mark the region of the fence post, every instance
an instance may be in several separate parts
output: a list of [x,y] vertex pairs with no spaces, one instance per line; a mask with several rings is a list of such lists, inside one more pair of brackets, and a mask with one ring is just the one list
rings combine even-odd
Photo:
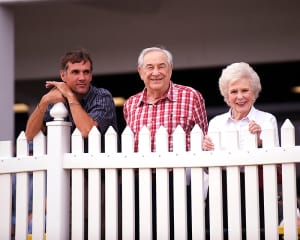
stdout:
[[70,152],[70,129],[71,123],[63,121],[68,113],[63,103],[56,103],[53,107],[50,112],[51,115],[55,120],[47,123],[48,133],[47,145],[48,155],[47,164],[48,162],[47,183],[47,224],[46,228],[47,234],[47,240],[62,240],[69,239],[69,216],[70,194],[70,186],[69,171],[63,169],[63,165],[64,153]]
[[[297,216],[296,212],[297,208],[297,203],[296,180],[296,164],[292,162],[290,163],[286,163],[282,164],[282,183],[283,205],[283,210],[284,232],[284,239],[297,239],[298,235],[297,226]],[[293,148],[295,145],[295,129],[293,125],[288,118],[284,123],[281,128],[281,146],[285,148]]]
[[[1,195],[0,202],[0,210],[1,214],[0,219],[1,224],[0,225],[0,239],[10,239],[11,233],[11,216],[12,200],[11,202],[12,194],[12,181],[11,174],[1,174],[0,177],[0,197]],[[0,158],[12,157],[13,156],[13,152],[12,143],[11,141],[0,141]]]

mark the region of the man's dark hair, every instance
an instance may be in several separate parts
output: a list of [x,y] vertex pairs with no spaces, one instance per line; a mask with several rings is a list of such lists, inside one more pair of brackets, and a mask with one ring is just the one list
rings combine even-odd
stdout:
[[67,70],[68,68],[68,62],[75,63],[79,63],[83,61],[84,63],[89,62],[90,62],[91,66],[91,70],[93,70],[93,63],[89,54],[87,50],[83,48],[81,49],[70,51],[64,54],[61,58],[61,70]]

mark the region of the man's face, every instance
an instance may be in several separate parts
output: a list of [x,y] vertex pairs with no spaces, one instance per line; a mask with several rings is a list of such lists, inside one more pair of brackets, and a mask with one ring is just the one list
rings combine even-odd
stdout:
[[159,91],[157,92],[165,91],[168,89],[170,80],[171,78],[172,70],[172,66],[169,64],[167,60],[167,56],[162,52],[158,51],[151,51],[144,56],[144,62],[143,66],[139,67],[138,71],[142,80],[143,80],[148,91]]
[[68,66],[67,70],[61,70],[60,75],[61,75],[61,79],[68,85],[75,94],[81,95],[85,95],[89,91],[91,80],[92,82],[92,76],[91,63],[88,61],[85,62],[83,61],[79,63],[72,63],[70,62],[66,65]]

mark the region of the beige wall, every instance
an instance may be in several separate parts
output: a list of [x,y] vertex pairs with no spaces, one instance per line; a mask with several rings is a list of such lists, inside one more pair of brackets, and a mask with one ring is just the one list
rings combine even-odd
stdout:
[[58,72],[58,60],[62,53],[71,48],[83,46],[89,49],[95,61],[95,74],[135,71],[137,56],[142,48],[158,44],[162,44],[171,50],[175,56],[175,68],[184,68],[219,65],[225,65],[234,61],[246,61],[250,63],[271,62],[300,59],[300,20],[299,16],[300,4],[299,0],[287,1],[240,1],[234,0],[230,1],[170,0],[153,1],[151,6],[149,1],[145,1],[144,5],[137,5],[137,1],[142,4],[142,0],[126,0],[127,5],[120,5],[121,1],[115,0],[115,4],[108,5],[108,1],[102,0],[103,4],[94,5],[58,3],[20,4],[12,6],[15,13],[16,41],[16,80],[35,79],[50,77],[56,77]]

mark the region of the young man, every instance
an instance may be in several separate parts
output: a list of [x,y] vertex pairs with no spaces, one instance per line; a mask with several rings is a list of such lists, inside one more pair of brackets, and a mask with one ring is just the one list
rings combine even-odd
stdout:
[[85,49],[80,49],[74,51],[68,52],[62,56],[61,63],[60,76],[62,80],[61,82],[55,81],[46,81],[46,88],[52,88],[49,92],[42,96],[40,101],[35,109],[30,116],[28,120],[25,133],[28,140],[32,140],[37,133],[41,130],[45,132],[46,129],[45,122],[53,120],[49,113],[50,110],[53,105],[58,102],[64,102],[67,108],[69,113],[67,121],[71,121],[73,124],[72,131],[77,127],[85,139],[94,125],[100,130],[102,134],[106,131],[109,126],[113,126],[117,131],[117,123],[115,106],[111,94],[108,90],[101,88],[97,88],[91,84],[92,78],[93,63],[89,54]]

